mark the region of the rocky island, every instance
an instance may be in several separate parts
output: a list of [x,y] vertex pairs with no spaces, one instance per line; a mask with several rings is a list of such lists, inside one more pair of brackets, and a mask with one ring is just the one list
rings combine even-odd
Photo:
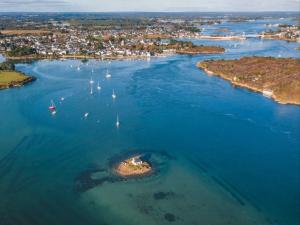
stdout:
[[15,65],[9,62],[2,62],[4,63],[0,63],[0,90],[3,89],[14,87],[18,87],[22,86],[27,83],[32,81],[36,79],[34,78],[36,77],[28,76],[20,72],[15,70]]
[[254,91],[261,92],[264,96],[272,98],[282,104],[300,104],[300,59],[286,58],[260,57],[253,56],[255,57],[246,57],[235,60],[209,60],[200,62],[196,65],[210,75],[216,75],[230,81],[232,84],[250,89]]
[[151,165],[147,162],[141,160],[141,155],[139,155],[124,160],[117,164],[114,169],[117,174],[124,177],[136,176],[140,176],[147,175],[151,173],[152,169]]

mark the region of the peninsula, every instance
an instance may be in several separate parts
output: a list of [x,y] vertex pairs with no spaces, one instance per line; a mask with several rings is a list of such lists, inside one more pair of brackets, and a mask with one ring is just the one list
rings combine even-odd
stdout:
[[117,174],[124,177],[139,176],[147,175],[147,174],[151,173],[152,169],[151,165],[148,162],[144,161],[141,160],[141,155],[139,155],[124,160],[117,164],[114,169]]
[[32,81],[35,80],[35,77],[28,76],[22,73],[15,70],[15,65],[9,62],[2,62],[4,63],[0,63],[0,90],[3,89],[14,87],[18,87],[22,86],[27,83]]
[[207,73],[211,75],[216,75],[228,80],[235,85],[247,88],[254,91],[263,93],[264,96],[272,98],[278,102],[284,104],[300,104],[300,59],[264,57],[258,57],[254,56],[252,57],[246,57],[235,60],[211,60],[198,62],[197,66],[202,69]]
[[224,53],[225,51],[226,50],[222,47],[216,46],[210,46],[200,45],[198,46],[194,45],[191,47],[183,48],[176,51],[177,54],[215,54]]

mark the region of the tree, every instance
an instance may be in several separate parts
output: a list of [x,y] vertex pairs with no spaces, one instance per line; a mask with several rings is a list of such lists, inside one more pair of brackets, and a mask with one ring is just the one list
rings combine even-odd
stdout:
[[9,62],[2,62],[4,63],[0,63],[0,70],[15,70],[15,65],[13,63]]

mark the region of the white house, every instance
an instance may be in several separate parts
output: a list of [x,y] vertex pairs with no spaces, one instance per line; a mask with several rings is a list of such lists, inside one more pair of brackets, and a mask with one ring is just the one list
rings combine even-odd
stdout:
[[132,164],[138,166],[136,165],[141,165],[143,163],[141,159],[139,157],[136,157],[132,158],[131,162]]

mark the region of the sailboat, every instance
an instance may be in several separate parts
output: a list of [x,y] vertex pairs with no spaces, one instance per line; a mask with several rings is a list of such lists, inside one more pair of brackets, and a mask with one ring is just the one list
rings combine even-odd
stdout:
[[95,83],[94,82],[91,76],[90,83],[91,84]]
[[107,78],[111,78],[111,74],[108,72],[108,68],[107,68],[105,77]]
[[120,125],[119,117],[117,113],[117,117],[116,124],[115,124],[118,129]]
[[114,90],[113,88],[112,98],[115,99],[116,99],[117,96],[116,95],[114,91]]
[[87,118],[89,114],[87,111],[84,115],[84,118]]
[[100,87],[99,82],[98,80],[97,86],[97,90],[101,90],[101,85]]
[[55,111],[56,107],[53,100],[51,100],[50,106],[47,108],[51,111]]
[[78,65],[77,70],[80,71],[80,67]]

